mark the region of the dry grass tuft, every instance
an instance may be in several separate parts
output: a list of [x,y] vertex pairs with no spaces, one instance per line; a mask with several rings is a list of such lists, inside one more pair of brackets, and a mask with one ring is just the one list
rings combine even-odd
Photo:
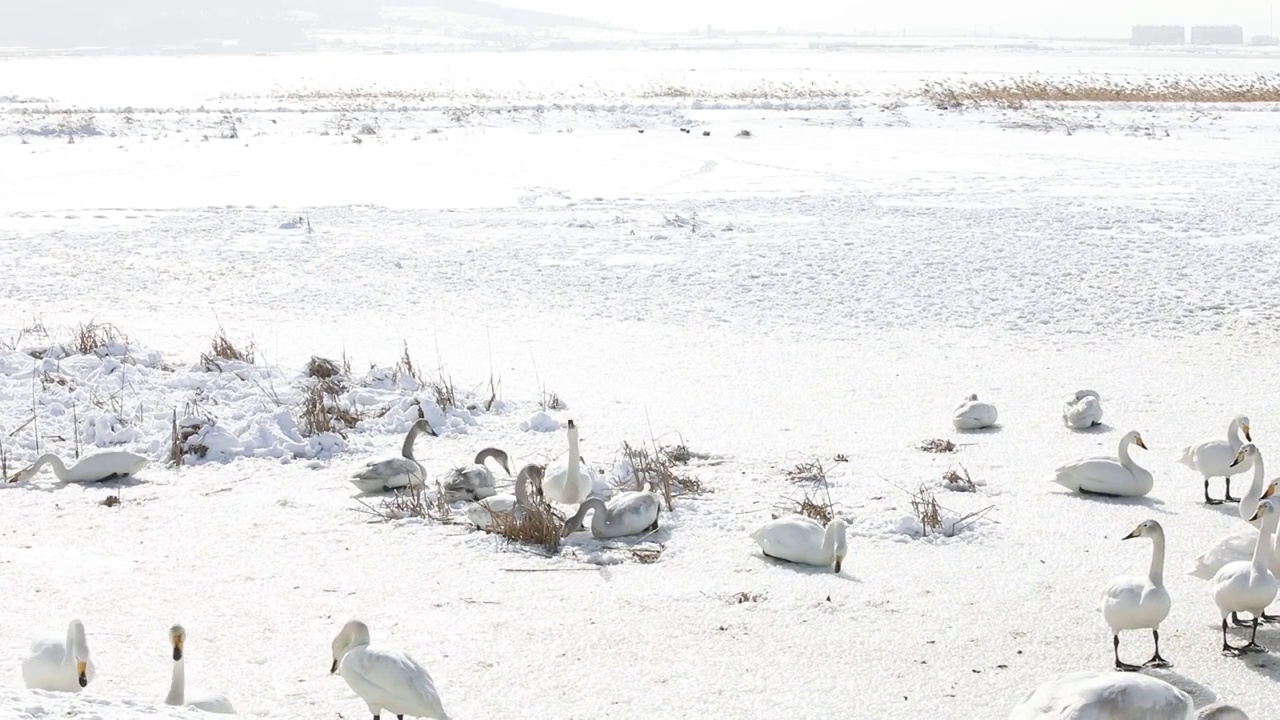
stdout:
[[363,500],[358,500],[361,506],[359,512],[387,521],[415,518],[439,521],[447,520],[450,515],[449,506],[444,502],[442,493],[438,493],[434,501],[421,486],[398,489],[393,495],[384,498],[375,506]]
[[337,378],[342,376],[342,370],[336,362],[329,359],[316,356],[312,356],[305,367],[305,372],[309,377],[324,380]]
[[793,483],[807,483],[815,485],[826,486],[828,482],[823,465],[819,459],[799,463],[786,472],[786,479]]
[[824,525],[828,523],[835,517],[834,506],[830,496],[829,486],[823,474],[821,482],[815,483],[812,489],[802,489],[800,497],[785,497],[782,504],[774,514],[775,519],[785,514],[797,514],[811,518]]
[[932,490],[927,486],[922,484],[915,493],[911,494],[911,506],[913,512],[920,523],[925,536],[929,535],[931,530],[936,532],[943,527],[941,508]]
[[1018,110],[1033,102],[1156,103],[1263,103],[1280,102],[1280,78],[1272,74],[1248,76],[1220,74],[1196,77],[1170,76],[1136,79],[1089,75],[1071,78],[1026,77],[985,81],[942,80],[927,82],[918,94],[936,108],[946,110],[990,106]]
[[681,495],[694,495],[702,493],[705,488],[697,477],[681,470],[693,455],[685,445],[662,445],[652,440],[651,447],[643,444],[636,446],[624,442],[622,453],[632,468],[637,490],[648,490],[662,494],[668,512],[674,509],[674,497]]
[[172,412],[171,431],[170,446],[168,460],[169,465],[173,467],[177,467],[184,464],[185,455],[182,436],[179,430],[176,407]]
[[849,458],[844,453],[840,453],[835,455],[833,461],[839,463],[845,463],[849,462]]
[[957,447],[955,443],[949,439],[933,438],[920,443],[919,449],[927,453],[942,454],[955,452]]
[[567,406],[556,392],[550,391],[546,388],[542,386],[540,393],[538,404],[543,411],[558,411],[566,409]]
[[943,485],[946,489],[957,492],[976,492],[976,485],[965,467],[962,464],[958,473],[955,468],[950,468],[943,474],[942,479]]
[[108,346],[114,344],[127,344],[127,337],[111,324],[91,321],[86,324],[79,324],[73,330],[69,347],[75,354],[86,355],[95,355]]
[[455,386],[451,377],[447,375],[443,367],[438,367],[436,377],[427,384],[433,394],[435,402],[442,411],[451,408],[462,408]]
[[740,138],[752,138],[752,132],[747,129],[742,129],[734,136]]
[[304,384],[301,414],[301,428],[305,436],[313,436],[328,432],[335,432],[345,437],[345,431],[354,428],[365,416],[355,409],[347,406],[341,401],[341,395],[344,389],[338,379],[313,379]]
[[763,601],[766,596],[762,593],[756,593],[743,591],[735,594],[730,597],[731,601],[736,604],[754,603]]
[[4,447],[3,442],[0,442],[0,482],[14,482],[17,478],[11,478],[9,471],[9,456],[8,452]]
[[422,382],[421,370],[415,365],[406,342],[403,342],[402,355],[393,369],[395,374],[399,376],[411,378],[421,386]]
[[532,501],[523,516],[517,519],[513,513],[493,513],[487,531],[503,537],[509,541],[538,547],[550,554],[556,554],[560,546],[565,517],[554,508],[541,501]]
[[221,370],[221,364],[225,361],[238,361],[253,364],[255,360],[256,346],[252,340],[246,345],[238,346],[229,339],[224,330],[220,327],[211,340],[211,347],[210,352],[201,354],[200,362],[206,371]]
[[109,495],[99,503],[108,508],[119,506],[121,503],[120,499],[118,495]]
[[651,545],[649,546],[639,546],[630,548],[630,553],[633,559],[640,564],[654,564],[659,560],[666,546],[658,545]]

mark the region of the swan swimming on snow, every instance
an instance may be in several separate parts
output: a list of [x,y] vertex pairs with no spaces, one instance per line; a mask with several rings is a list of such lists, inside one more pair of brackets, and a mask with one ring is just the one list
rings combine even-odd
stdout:
[[1187,693],[1160,679],[1138,673],[1075,672],[1066,674],[1044,683],[1028,694],[1009,716],[1009,720],[1249,720],[1244,713],[1234,706],[1216,704],[1196,712],[1193,700]]
[[[1268,499],[1260,502],[1252,520],[1262,517],[1263,521],[1251,560],[1231,562],[1219,569],[1212,580],[1213,598],[1220,612],[1224,655],[1239,655],[1243,653],[1265,651],[1256,641],[1257,626],[1266,608],[1276,597],[1280,584],[1270,570],[1269,563],[1272,546],[1272,536],[1280,519],[1280,501]],[[1238,612],[1247,612],[1253,615],[1252,631],[1249,643],[1240,647],[1232,647],[1227,641],[1228,616],[1237,619]]]
[[[1225,502],[1236,502],[1237,498],[1230,497],[1231,476],[1249,470],[1249,463],[1234,464],[1233,460],[1244,442],[1252,442],[1250,431],[1250,420],[1245,416],[1241,415],[1234,418],[1229,425],[1227,433],[1227,440],[1212,440],[1203,442],[1184,448],[1180,463],[1201,473],[1204,478],[1204,496],[1206,504],[1216,505]],[[1223,477],[1225,481],[1224,500],[1218,500],[1211,498],[1208,490],[1210,477]],[[1240,434],[1244,435],[1244,440],[1239,439]]]
[[752,532],[751,536],[757,543],[766,557],[802,564],[821,566],[834,565],[834,573],[839,573],[847,553],[846,522],[840,518],[833,518],[825,528],[813,519],[799,514],[773,520]]
[[594,510],[590,531],[594,538],[603,539],[635,535],[657,530],[662,498],[658,494],[648,491],[622,492],[607,503],[597,498],[590,498],[581,503],[576,514],[566,520],[561,537],[567,536],[581,527],[587,511]]
[[1150,472],[1134,463],[1129,454],[1129,445],[1135,445],[1143,449],[1148,449],[1138,431],[1131,431],[1120,439],[1117,457],[1094,457],[1084,459],[1058,467],[1053,481],[1069,489],[1088,494],[1137,497],[1147,495],[1153,487],[1153,477]]
[[80,620],[73,620],[68,627],[65,642],[53,639],[37,641],[31,647],[30,653],[22,664],[22,674],[27,688],[63,692],[78,692],[94,679],[95,671],[89,652],[83,624]]
[[150,460],[146,457],[125,451],[106,451],[85,456],[68,468],[57,455],[50,453],[40,456],[36,461],[13,476],[12,482],[24,482],[32,478],[47,464],[52,468],[57,478],[62,482],[90,483],[131,477],[150,464]]
[[573,420],[568,420],[567,425],[567,433],[569,448],[567,461],[558,461],[549,465],[546,469],[544,478],[541,484],[541,489],[544,499],[568,505],[580,504],[591,494],[595,481],[589,470],[583,471],[580,460],[578,437],[578,429]]
[[1062,416],[1064,424],[1070,429],[1087,429],[1101,424],[1102,408],[1099,394],[1092,390],[1080,390],[1065,404]]
[[1152,539],[1152,555],[1147,576],[1121,576],[1116,578],[1103,590],[1101,608],[1104,619],[1112,631],[1116,670],[1139,671],[1139,666],[1121,662],[1119,656],[1120,630],[1151,629],[1156,649],[1151,659],[1143,665],[1147,667],[1166,667],[1170,664],[1162,658],[1159,651],[1159,626],[1167,617],[1171,608],[1171,598],[1163,582],[1163,572],[1165,557],[1165,536],[1160,522],[1147,519],[1121,540],[1145,537]]
[[433,681],[428,671],[406,654],[398,651],[369,647],[370,639],[369,629],[363,622],[352,620],[346,623],[332,643],[333,661],[330,673],[339,673],[351,688],[367,705],[375,720],[379,720],[383,709],[396,714],[398,718],[406,715],[437,720],[452,720],[443,708]]
[[402,457],[370,462],[361,470],[353,474],[350,482],[363,492],[376,493],[408,486],[420,487],[425,485],[426,472],[423,466],[414,458],[413,447],[418,436],[424,432],[434,437],[438,436],[425,419],[418,419],[407,434],[402,447]]
[[235,711],[230,701],[224,695],[203,695],[188,701],[185,689],[184,647],[185,639],[185,629],[180,625],[173,625],[168,632],[172,650],[173,666],[170,690],[165,700],[165,704],[179,706],[184,705],[211,713],[234,714]]
[[494,514],[512,514],[516,520],[521,519],[530,505],[527,489],[529,482],[540,482],[543,476],[543,467],[529,463],[518,472],[514,495],[495,495],[468,505],[465,513],[469,522],[482,529],[486,528],[491,524]]
[[495,495],[496,491],[494,474],[486,467],[486,462],[492,458],[510,477],[511,473],[508,454],[501,449],[489,447],[482,450],[476,455],[473,464],[453,469],[449,474],[443,486],[445,502],[452,503],[462,501],[478,501]]
[[963,403],[957,406],[953,414],[953,426],[958,430],[976,430],[991,427],[997,422],[997,411],[994,405],[979,401],[977,394],[970,394]]

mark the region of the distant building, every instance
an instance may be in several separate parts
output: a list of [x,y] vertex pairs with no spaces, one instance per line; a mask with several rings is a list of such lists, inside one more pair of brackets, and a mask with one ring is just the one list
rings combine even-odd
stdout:
[[1134,45],[1156,45],[1183,44],[1185,40],[1185,27],[1180,25],[1138,25],[1132,27],[1130,43]]
[[1272,46],[1280,44],[1280,42],[1275,36],[1263,34],[1265,35],[1256,35],[1251,37],[1250,44],[1257,46]]
[[1237,45],[1244,43],[1244,35],[1243,28],[1238,25],[1204,25],[1200,26],[1192,26],[1190,34],[1190,41],[1194,44]]

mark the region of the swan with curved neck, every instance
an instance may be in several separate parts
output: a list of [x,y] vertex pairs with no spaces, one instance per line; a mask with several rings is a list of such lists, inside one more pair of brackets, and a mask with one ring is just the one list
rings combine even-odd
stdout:
[[[1204,481],[1204,503],[1214,505],[1239,501],[1230,495],[1231,476],[1249,470],[1249,463],[1232,464],[1244,442],[1252,442],[1249,419],[1242,414],[1232,419],[1228,427],[1226,440],[1212,440],[1203,442],[1184,448],[1180,463],[1202,474]],[[1225,481],[1224,500],[1219,500],[1209,497],[1209,482],[1211,477],[1223,477]]]
[[547,500],[568,505],[580,504],[590,496],[593,486],[593,479],[589,472],[584,473],[581,467],[579,448],[579,431],[574,421],[569,419],[566,431],[569,447],[567,461],[553,463],[548,466],[541,487],[542,496]]
[[351,476],[351,483],[363,492],[374,493],[406,487],[421,487],[425,485],[426,471],[414,456],[414,443],[423,432],[434,437],[438,437],[435,431],[425,419],[419,419],[413,425],[407,434],[402,446],[401,457],[378,461],[372,461]]
[[[1263,519],[1251,560],[1228,563],[1218,570],[1212,581],[1213,596],[1220,612],[1223,644],[1222,651],[1224,655],[1239,655],[1243,653],[1265,651],[1256,642],[1257,627],[1266,607],[1274,601],[1280,588],[1280,583],[1270,569],[1270,555],[1272,551],[1272,537],[1280,520],[1280,501],[1271,498],[1261,501],[1251,520]],[[1240,624],[1237,616],[1238,612],[1248,612],[1253,616],[1251,637],[1248,644],[1238,647],[1231,646],[1227,641],[1228,616]]]
[[405,715],[436,720],[452,720],[444,710],[430,673],[412,658],[403,652],[370,647],[370,635],[368,627],[358,620],[351,620],[345,624],[332,643],[333,661],[330,672],[340,674],[350,687],[367,705],[375,720],[380,720],[382,710],[388,710],[399,718]]
[[527,464],[517,473],[514,495],[495,495],[467,505],[466,515],[469,522],[482,529],[486,528],[493,522],[494,514],[510,514],[517,520],[522,518],[530,504],[527,487],[530,482],[539,483],[543,477],[543,468],[534,464]]
[[1099,393],[1092,390],[1081,390],[1076,392],[1070,400],[1064,406],[1062,417],[1064,424],[1069,428],[1078,430],[1091,428],[1101,424],[1102,410]]
[[[1253,467],[1253,476],[1251,484],[1245,495],[1240,499],[1238,508],[1240,517],[1248,522],[1255,512],[1259,501],[1264,497],[1265,477],[1265,466],[1261,451],[1253,443],[1249,442],[1241,446],[1229,467]],[[1257,528],[1261,523],[1251,523]]]
[[1098,457],[1088,458],[1061,466],[1056,469],[1053,481],[1071,490],[1086,494],[1135,497],[1148,495],[1153,486],[1153,477],[1151,473],[1134,462],[1129,453],[1130,446],[1135,445],[1143,449],[1148,449],[1138,431],[1131,431],[1120,439],[1116,457]]
[[662,502],[660,496],[650,491],[623,492],[607,503],[597,498],[589,498],[581,503],[575,515],[566,520],[562,533],[564,537],[581,528],[587,512],[594,510],[590,528],[593,536],[598,539],[614,538],[656,531]]
[[13,476],[12,482],[24,482],[31,479],[46,465],[52,469],[56,477],[63,483],[90,483],[131,477],[150,464],[150,460],[146,457],[125,451],[109,451],[87,455],[68,468],[57,455],[50,453],[40,456],[36,461]]
[[95,668],[90,656],[83,623],[74,619],[68,626],[65,641],[51,639],[38,641],[32,645],[29,655],[22,662],[22,674],[27,688],[61,692],[78,692],[92,681],[95,675]]
[[1147,519],[1121,540],[1147,537],[1152,540],[1152,554],[1147,577],[1125,576],[1116,578],[1103,590],[1101,608],[1104,619],[1112,631],[1115,666],[1117,670],[1136,671],[1140,666],[1124,663],[1119,659],[1120,632],[1124,630],[1151,629],[1155,647],[1154,655],[1142,666],[1149,667],[1167,667],[1168,663],[1161,656],[1159,650],[1159,626],[1167,617],[1171,608],[1171,598],[1163,582],[1165,555],[1165,535],[1160,522]]
[[185,659],[184,648],[186,635],[185,630],[181,625],[173,625],[168,632],[172,651],[173,665],[170,690],[164,701],[169,705],[180,706],[184,705],[196,708],[206,712],[225,714],[234,714],[235,710],[229,700],[224,695],[202,695],[193,700],[188,699],[185,684]]
[[[1253,555],[1259,533],[1258,529],[1250,527],[1219,539],[1211,548],[1196,559],[1194,566],[1187,574],[1205,580],[1212,580],[1218,570],[1230,562],[1249,561]],[[1280,579],[1280,531],[1274,535],[1274,540],[1269,562],[1272,574]],[[1261,496],[1261,500],[1275,497],[1280,490],[1280,478],[1270,481]],[[1280,622],[1280,616],[1264,613],[1259,620],[1264,623],[1272,624]],[[1238,626],[1243,624],[1234,615],[1233,619]],[[1261,521],[1252,521],[1250,525],[1259,525]],[[1245,516],[1244,520],[1248,523],[1251,516]],[[1257,502],[1254,506],[1256,512]]]
[[773,520],[752,532],[751,536],[757,543],[766,557],[801,564],[820,566],[832,566],[835,573],[840,573],[847,551],[846,522],[840,518],[834,518],[824,527],[810,517],[795,515]]
[[510,477],[511,473],[508,454],[501,449],[491,447],[480,450],[475,457],[473,464],[452,469],[443,487],[445,501],[449,503],[464,501],[477,501],[496,495],[496,485],[494,475],[485,464],[491,459]]

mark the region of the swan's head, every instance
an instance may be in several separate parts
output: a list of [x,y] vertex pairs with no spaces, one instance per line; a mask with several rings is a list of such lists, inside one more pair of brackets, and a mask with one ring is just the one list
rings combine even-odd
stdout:
[[1235,458],[1229,467],[1235,467],[1243,463],[1247,459],[1255,459],[1259,456],[1260,452],[1256,446],[1251,441],[1242,446],[1238,452]]
[[1260,499],[1265,499],[1274,496],[1278,489],[1280,491],[1280,478],[1276,478],[1271,481],[1265,489]]
[[183,654],[183,648],[185,641],[185,629],[180,625],[173,625],[169,631],[169,637],[172,650],[172,657],[174,661],[178,661],[182,660]]
[[1158,536],[1163,536],[1163,531],[1162,527],[1158,521],[1153,520],[1147,520],[1141,523],[1132,531],[1121,540],[1125,540],[1143,537],[1154,538]]
[[77,659],[76,662],[77,678],[79,686],[83,688],[87,686],[87,664],[85,660]]
[[978,400],[978,394],[969,394],[965,399],[966,402],[973,402]]
[[842,519],[837,517],[832,519],[828,526],[827,531],[835,533],[835,558],[833,567],[833,571],[838,574],[841,570],[844,560],[847,555],[847,540],[846,535],[847,523]]
[[1082,400],[1087,397],[1092,397],[1100,400],[1100,395],[1095,391],[1086,389],[1084,390],[1080,390],[1075,393],[1074,399],[1077,401]]
[[484,465],[490,457],[497,462],[509,476],[512,474],[509,462],[509,455],[504,451],[497,448],[490,447],[482,450],[478,453],[475,459],[475,463],[479,465]]
[[1239,415],[1234,419],[1234,423],[1238,425],[1247,442],[1252,442],[1250,427],[1251,423],[1248,417],[1243,415]]
[[370,640],[368,627],[363,622],[356,620],[349,620],[335,637],[332,644],[333,660],[330,673],[336,673],[342,657],[352,648],[368,644]]
[[1258,506],[1254,513],[1249,519],[1251,523],[1267,516],[1274,515],[1280,507],[1280,500],[1272,498],[1266,499],[1260,501]]
[[1143,440],[1139,431],[1130,431],[1125,437],[1125,441],[1133,444],[1143,449],[1148,449]]
[[437,433],[434,430],[425,418],[421,418],[415,422],[410,430],[425,433],[434,437],[438,437]]
[[78,683],[82,688],[87,686],[87,664],[89,657],[89,652],[83,624],[79,619],[71,621],[69,628],[71,643],[70,650],[74,658]]

